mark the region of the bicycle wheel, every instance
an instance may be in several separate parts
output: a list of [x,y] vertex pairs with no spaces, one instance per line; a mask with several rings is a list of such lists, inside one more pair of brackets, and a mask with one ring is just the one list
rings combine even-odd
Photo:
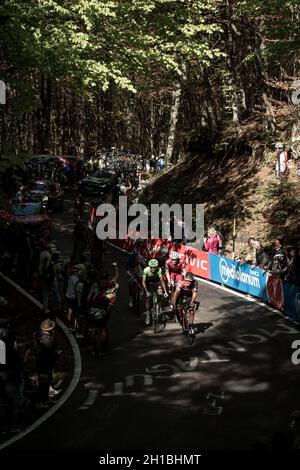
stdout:
[[135,313],[138,317],[140,313],[140,308],[141,294],[140,287],[138,286],[136,286],[136,290],[134,298],[134,307]]
[[159,332],[164,330],[166,326],[166,320],[164,315],[162,311],[161,305],[158,301],[156,305],[156,332]]
[[193,343],[195,339],[195,337],[194,328],[190,325],[188,325],[187,332],[187,340],[189,345],[191,346]]
[[182,331],[184,335],[187,335],[188,328],[188,324],[186,315],[186,311],[184,310],[182,310],[181,317],[181,323]]
[[153,329],[154,333],[156,333],[158,332],[158,328],[159,312],[159,307],[156,298],[153,298],[153,306],[152,310],[153,324]]

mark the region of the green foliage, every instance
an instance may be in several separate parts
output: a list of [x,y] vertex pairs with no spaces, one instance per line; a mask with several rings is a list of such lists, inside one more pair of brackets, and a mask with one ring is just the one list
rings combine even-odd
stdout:
[[99,86],[105,91],[113,81],[118,87],[132,92],[136,92],[136,82],[133,78],[158,66],[181,75],[183,63],[193,60],[206,66],[221,54],[220,50],[212,45],[212,39],[220,30],[220,26],[213,20],[219,4],[218,0],[146,0],[107,1],[91,0],[38,0],[30,2],[23,0],[4,0],[0,7],[0,17],[2,21],[0,36],[1,53],[6,66],[2,72],[9,82],[13,82],[17,71],[19,76],[28,77],[34,73],[41,73],[58,80],[67,78],[82,88]]
[[[236,13],[237,17],[246,17],[255,24],[266,40],[264,54],[265,58],[269,61],[274,61],[285,62],[299,52],[300,46],[299,34],[300,20],[300,6],[298,0],[245,0],[236,2],[238,7]],[[247,58],[253,58],[254,56],[252,52]]]

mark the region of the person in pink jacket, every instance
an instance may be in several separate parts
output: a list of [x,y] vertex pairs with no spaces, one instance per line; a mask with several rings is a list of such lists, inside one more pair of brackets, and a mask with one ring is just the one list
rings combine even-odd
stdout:
[[214,254],[218,254],[221,245],[221,241],[219,236],[216,231],[215,228],[211,227],[208,230],[208,238],[204,238],[204,249],[209,253]]

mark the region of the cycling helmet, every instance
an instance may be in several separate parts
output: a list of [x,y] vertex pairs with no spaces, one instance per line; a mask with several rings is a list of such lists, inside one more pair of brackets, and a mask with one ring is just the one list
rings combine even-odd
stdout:
[[179,256],[178,252],[174,251],[173,251],[171,255],[171,259],[174,261],[179,259]]
[[284,148],[285,145],[281,142],[279,142],[275,144],[275,148],[277,149],[282,148]]
[[185,280],[188,281],[192,281],[194,280],[194,276],[191,272],[187,272],[185,275]]
[[155,259],[151,259],[148,264],[149,266],[149,267],[153,268],[157,268],[159,265],[158,261]]
[[160,250],[159,250],[162,255],[167,255],[169,251],[166,245],[162,244],[160,248]]

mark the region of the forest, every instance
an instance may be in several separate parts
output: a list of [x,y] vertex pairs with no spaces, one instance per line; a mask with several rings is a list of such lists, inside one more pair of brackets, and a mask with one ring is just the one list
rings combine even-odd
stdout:
[[[33,153],[71,154],[86,158],[97,154],[102,149],[113,146],[146,156],[164,154],[166,161],[174,165],[196,155],[200,166],[215,159],[219,162],[236,161],[238,169],[242,161],[251,170],[262,161],[269,161],[276,141],[284,141],[296,164],[300,154],[300,35],[300,6],[297,0],[73,0],[2,0],[0,8],[0,78],[6,85],[6,102],[0,106],[0,154],[9,157],[11,163]],[[246,217],[238,207],[241,218]]]
[[109,0],[36,0],[32,1],[4,0],[0,7],[0,77],[8,87],[6,105],[0,107],[1,131],[1,153],[21,151],[90,154],[104,147],[123,146],[137,152],[158,154],[164,152],[170,162],[185,154],[190,144],[198,140],[215,143],[220,134],[226,130],[238,134],[247,122],[263,123],[263,132],[272,135],[271,140],[282,131],[282,121],[289,123],[287,135],[291,144],[296,144],[299,130],[299,110],[297,94],[297,80],[300,76],[299,65],[299,34],[300,6],[297,0],[243,0]]

